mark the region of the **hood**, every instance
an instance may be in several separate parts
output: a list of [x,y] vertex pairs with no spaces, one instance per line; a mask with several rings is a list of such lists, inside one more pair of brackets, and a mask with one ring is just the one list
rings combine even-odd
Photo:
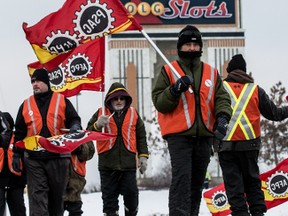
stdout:
[[113,108],[111,104],[111,99],[120,96],[125,97],[126,103],[126,104],[123,110],[125,110],[130,106],[132,102],[132,98],[129,94],[127,90],[123,84],[116,82],[110,86],[110,87],[106,95],[105,100],[105,105],[109,110],[113,110]]

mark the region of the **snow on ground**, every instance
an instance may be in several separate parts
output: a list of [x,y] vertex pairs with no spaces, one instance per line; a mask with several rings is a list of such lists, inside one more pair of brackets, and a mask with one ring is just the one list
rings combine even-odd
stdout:
[[[144,191],[142,189],[139,193],[139,211],[138,216],[168,216],[168,190],[164,190],[154,191],[148,190]],[[83,216],[103,216],[102,209],[102,205],[101,192],[96,193],[82,194],[83,204],[83,209],[84,213]],[[265,216],[287,216],[288,202],[286,202],[279,206],[273,208],[268,211]],[[208,209],[204,200],[202,199],[199,216],[212,216]],[[120,197],[119,202],[120,206],[119,215],[122,216],[124,215],[123,202],[122,197]],[[27,196],[25,193],[25,201],[27,208],[28,213],[28,203]],[[66,211],[64,216],[68,215]],[[7,216],[11,215],[8,212]]]

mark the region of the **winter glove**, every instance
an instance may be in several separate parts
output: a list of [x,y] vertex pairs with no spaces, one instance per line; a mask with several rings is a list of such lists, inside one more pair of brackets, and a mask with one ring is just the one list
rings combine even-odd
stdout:
[[78,124],[73,124],[70,128],[70,129],[69,133],[72,134],[73,133],[77,133],[79,129],[80,130],[81,130],[81,126]]
[[222,116],[221,116],[217,118],[217,122],[214,133],[216,138],[216,139],[221,140],[226,136],[226,134],[228,127],[228,122],[227,118],[226,118]]
[[79,146],[74,150],[73,149],[72,154],[76,154],[77,155],[82,153],[82,150],[83,146],[81,145]]
[[174,85],[171,86],[170,91],[172,95],[177,96],[178,96],[183,92],[187,91],[189,89],[189,85],[192,85],[193,81],[192,77],[191,77],[187,75],[186,75],[184,76],[183,76],[177,80],[174,84]]
[[147,167],[147,157],[141,156],[139,158],[139,165],[138,165],[140,173],[142,174],[146,171]]
[[109,116],[107,115],[101,115],[96,122],[96,126],[98,130],[100,130],[109,123]]
[[12,159],[12,166],[13,170],[17,171],[15,172],[19,172],[23,171],[21,169],[21,161],[20,163],[21,155],[18,153],[14,153]]

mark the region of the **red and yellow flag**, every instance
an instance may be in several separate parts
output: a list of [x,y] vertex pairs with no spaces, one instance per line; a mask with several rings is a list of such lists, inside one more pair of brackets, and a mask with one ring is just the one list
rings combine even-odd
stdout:
[[22,27],[26,35],[27,40],[29,41],[35,53],[41,64],[44,64],[50,61],[60,53],[64,53],[88,41],[104,36],[129,30],[142,30],[141,26],[127,10],[119,0],[66,0],[63,6],[57,11],[52,13],[45,17],[36,24],[29,27],[27,23],[23,23]]
[[[28,69],[30,76],[31,76],[35,69],[41,68],[45,67],[48,71],[48,75],[50,80],[51,91],[58,92],[68,97],[76,95],[82,90],[104,91],[105,89],[104,77],[105,57],[105,41],[103,37],[94,40],[77,47],[70,51],[66,53],[60,55],[55,58],[49,62],[49,67],[47,68],[48,63],[43,65],[39,62],[35,62],[28,65]],[[48,69],[55,68],[52,70]]]
[[95,140],[105,140],[110,139],[115,137],[115,135],[106,133],[87,131],[82,131],[84,132],[80,132],[71,134],[64,134],[46,138],[38,135],[25,138],[24,140],[16,142],[15,145],[20,148],[26,149],[32,151],[40,151],[45,150],[51,152],[63,154],[71,153],[74,150],[79,146],[84,143]]
[[[262,189],[264,193],[265,197],[265,202],[268,209],[272,208],[281,204],[288,201],[288,158],[280,163],[273,169],[260,175],[260,178],[262,182]],[[230,206],[225,192],[225,188],[223,182],[222,184],[204,192],[203,195],[206,202],[208,208],[213,216],[226,216],[231,213]]]

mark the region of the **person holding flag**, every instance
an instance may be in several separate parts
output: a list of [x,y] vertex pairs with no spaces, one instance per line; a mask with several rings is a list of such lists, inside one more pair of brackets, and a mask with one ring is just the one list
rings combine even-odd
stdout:
[[180,31],[178,38],[177,47],[179,59],[171,63],[180,75],[179,79],[167,64],[164,65],[158,77],[152,93],[152,99],[155,107],[158,112],[158,120],[163,138],[168,142],[168,147],[171,159],[172,173],[172,180],[169,192],[169,215],[188,215],[195,216],[199,214],[199,210],[205,176],[212,152],[212,146],[215,136],[220,139],[225,136],[228,123],[232,113],[230,97],[223,87],[223,82],[216,69],[201,61],[202,49],[203,45],[201,33],[195,26],[189,25]]
[[270,120],[275,121],[282,121],[288,117],[288,106],[277,108],[273,102],[262,88],[255,84],[253,78],[246,73],[246,62],[241,53],[233,56],[229,63],[227,68],[228,76],[224,81],[224,85],[230,96],[232,102],[233,114],[228,126],[227,134],[223,139],[215,144],[215,150],[218,151],[219,160],[222,171],[226,193],[232,214],[232,216],[263,216],[267,209],[266,207],[264,194],[261,188],[261,183],[258,164],[257,164],[261,143],[260,134],[261,136],[260,119],[261,115]]
[[[24,101],[19,108],[15,125],[15,138],[14,143],[22,140],[27,137],[38,135],[46,138],[57,135],[62,134],[61,128],[70,128],[70,133],[74,133],[81,128],[81,120],[72,104],[67,98],[60,94],[51,91],[48,73],[44,68],[35,70],[31,77],[31,83],[33,88],[34,94]],[[27,171],[27,179],[30,216],[48,215],[52,216],[62,216],[64,212],[63,202],[63,198],[67,183],[71,153],[64,154],[49,152],[44,149],[37,149],[36,151],[25,149],[24,163]],[[14,146],[13,151],[14,153],[12,166],[15,171],[21,171],[20,160],[24,153],[23,149]]]
[[97,141],[97,149],[99,156],[99,162],[98,166],[100,173],[102,197],[103,201],[103,211],[105,216],[115,216],[119,214],[118,198],[120,194],[123,195],[125,210],[125,216],[136,216],[138,211],[138,191],[136,177],[136,169],[137,161],[141,175],[145,172],[147,167],[148,151],[146,136],[145,126],[143,121],[134,107],[131,106],[132,98],[124,86],[120,83],[115,82],[111,85],[105,98],[105,108],[103,113],[100,107],[88,122],[87,129],[93,131],[101,131],[104,127],[104,131],[117,135],[115,138],[103,141]]

